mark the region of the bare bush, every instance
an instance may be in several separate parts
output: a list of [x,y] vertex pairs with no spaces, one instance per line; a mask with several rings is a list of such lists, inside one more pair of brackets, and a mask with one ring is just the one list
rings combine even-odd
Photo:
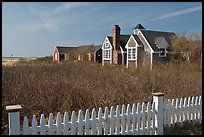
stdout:
[[34,114],[39,118],[43,112],[47,117],[51,112],[55,113],[59,112],[64,113],[66,110],[70,115],[73,110],[75,111],[96,108],[96,110],[100,107],[112,106],[137,103],[152,98],[152,92],[163,92],[165,95],[165,99],[177,98],[201,95],[201,73],[199,70],[199,65],[195,63],[190,63],[182,62],[184,63],[172,62],[154,67],[153,70],[143,68],[137,69],[128,69],[123,66],[111,66],[113,65],[103,66],[100,64],[88,62],[71,62],[65,61],[58,64],[51,62],[30,61],[32,62],[26,62],[20,63],[14,66],[2,66],[2,128],[3,134],[8,134],[8,128],[7,114],[5,110],[5,106],[15,104],[22,104],[21,120],[26,114],[30,119]]

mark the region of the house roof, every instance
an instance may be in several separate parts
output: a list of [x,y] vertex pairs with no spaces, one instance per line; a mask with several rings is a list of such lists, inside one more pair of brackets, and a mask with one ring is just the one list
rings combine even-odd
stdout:
[[140,24],[136,25],[137,26],[133,29],[146,29],[139,23]]
[[93,45],[85,45],[77,47],[76,52],[81,53],[81,54],[85,52],[91,52],[91,47],[92,49]]
[[57,50],[58,48],[59,53],[66,53],[72,50],[78,48],[76,47],[68,47],[56,46]]
[[98,50],[103,46],[101,45],[95,45],[97,46],[92,46],[91,50],[90,48],[91,52],[94,52]]
[[155,44],[159,37],[161,38],[162,37],[166,40],[169,45],[171,45],[171,37],[175,35],[175,33],[171,32],[154,31],[150,30],[141,30],[142,33],[150,45],[154,51],[160,51],[160,50],[156,44]]
[[[129,39],[129,37],[132,35],[120,35],[120,43],[123,50],[126,51],[126,50],[125,46]],[[112,46],[113,44],[112,36],[107,36],[109,40],[111,43]]]
[[143,45],[141,41],[137,35],[133,35],[133,36],[139,45]]
[[159,36],[161,37],[156,37],[155,39],[155,43],[157,47],[161,49],[162,48],[168,48],[169,46],[168,42],[167,42],[163,36]]

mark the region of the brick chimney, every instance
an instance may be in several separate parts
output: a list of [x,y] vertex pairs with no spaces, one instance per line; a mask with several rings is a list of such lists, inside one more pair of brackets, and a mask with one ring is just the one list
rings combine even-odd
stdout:
[[118,64],[118,57],[119,57],[118,53],[120,49],[120,29],[119,25],[114,25],[112,32],[113,42],[113,49],[114,47],[113,52],[113,64]]

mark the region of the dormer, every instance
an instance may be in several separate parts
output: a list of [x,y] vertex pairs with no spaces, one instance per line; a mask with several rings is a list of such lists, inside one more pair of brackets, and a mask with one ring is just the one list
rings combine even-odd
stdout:
[[160,49],[159,57],[166,57],[167,56],[166,52],[167,54],[167,49],[169,46],[168,42],[167,42],[163,36],[159,36],[161,37],[156,37],[155,40],[155,46]]
[[136,25],[137,26],[133,29],[134,35],[137,35],[137,31],[140,30],[146,29],[139,23],[140,24]]

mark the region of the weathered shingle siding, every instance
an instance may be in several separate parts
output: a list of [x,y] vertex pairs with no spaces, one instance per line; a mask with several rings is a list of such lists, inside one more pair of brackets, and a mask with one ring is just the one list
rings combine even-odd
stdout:
[[142,34],[139,33],[138,36],[144,47],[144,51],[146,51],[150,53],[151,51],[150,47],[148,46],[143,37]]
[[153,65],[156,65],[168,62],[169,60],[169,54],[167,54],[167,57],[159,57],[159,53],[154,53],[153,56]]
[[136,61],[131,61],[131,59],[128,63],[128,67],[131,68],[135,68],[135,65]]

